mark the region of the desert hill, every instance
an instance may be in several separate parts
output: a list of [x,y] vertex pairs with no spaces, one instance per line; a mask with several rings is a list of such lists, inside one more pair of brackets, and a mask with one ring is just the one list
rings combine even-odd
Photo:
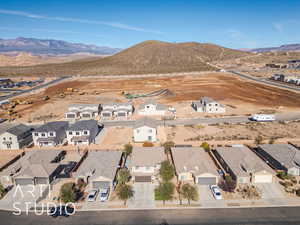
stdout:
[[37,75],[59,76],[60,75],[89,75],[112,74],[136,74],[159,73],[184,72],[195,71],[207,71],[216,70],[216,68],[210,65],[209,62],[230,59],[234,59],[249,55],[254,53],[245,52],[226,48],[212,44],[205,44],[193,42],[181,43],[172,43],[157,41],[146,41],[141,43],[120,52],[114,55],[98,59],[79,60],[65,63],[33,66],[25,67],[2,67],[0,70],[0,74],[5,75],[11,75],[15,74],[22,75],[26,74]]

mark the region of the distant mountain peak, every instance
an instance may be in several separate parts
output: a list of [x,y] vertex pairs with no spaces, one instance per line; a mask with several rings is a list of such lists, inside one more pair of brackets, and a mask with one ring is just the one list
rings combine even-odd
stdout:
[[285,44],[278,47],[270,47],[262,48],[250,49],[251,52],[259,52],[257,53],[264,52],[270,52],[287,51],[300,51],[300,44],[298,43],[294,43],[296,44]]
[[103,46],[90,45],[79,43],[73,43],[65,41],[60,40],[48,39],[43,39],[20,37],[15,38],[17,39],[0,39],[0,53],[11,52],[26,52],[37,55],[44,54],[58,55],[62,54],[87,53],[95,54],[100,55],[112,55],[120,51],[122,49]]

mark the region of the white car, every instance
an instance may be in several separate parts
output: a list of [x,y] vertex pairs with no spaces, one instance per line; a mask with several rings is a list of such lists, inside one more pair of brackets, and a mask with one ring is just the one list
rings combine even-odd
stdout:
[[89,202],[94,202],[96,200],[98,192],[98,190],[91,190],[88,195],[87,200]]
[[104,188],[100,190],[100,201],[103,202],[108,200],[109,195],[110,191],[109,188]]
[[221,200],[222,199],[222,195],[220,190],[218,186],[216,185],[211,185],[210,188],[214,197],[216,198],[214,199]]

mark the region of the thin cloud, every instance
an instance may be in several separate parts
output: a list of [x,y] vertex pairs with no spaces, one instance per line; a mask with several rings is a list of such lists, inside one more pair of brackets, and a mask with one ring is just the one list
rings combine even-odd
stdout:
[[12,15],[21,16],[29,18],[38,19],[52,20],[64,22],[71,22],[88,24],[103,25],[112,27],[120,29],[127,30],[142,32],[160,34],[162,34],[162,32],[154,30],[151,30],[143,28],[133,26],[116,22],[109,22],[94,20],[80,19],[76,18],[56,17],[52,17],[43,15],[39,15],[21,11],[17,11],[11,10],[0,9],[0,14]]
[[295,20],[291,19],[289,20],[285,20],[277,22],[275,22],[272,24],[275,30],[281,33],[282,33],[286,30],[291,27],[298,26],[300,25],[300,21],[299,20]]

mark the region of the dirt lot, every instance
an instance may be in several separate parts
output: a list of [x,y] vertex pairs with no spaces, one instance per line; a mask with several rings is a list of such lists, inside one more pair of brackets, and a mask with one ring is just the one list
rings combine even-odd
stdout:
[[275,143],[280,142],[284,142],[292,140],[300,140],[300,122],[291,122],[287,124],[276,122],[273,123],[257,123],[241,124],[209,125],[185,126],[169,127],[165,128],[165,132],[168,140],[173,141],[177,144],[188,144],[198,146],[204,141],[206,141],[212,144],[227,144],[238,143],[253,144],[256,137],[262,136],[264,143],[268,143],[271,138],[275,139]]
[[6,164],[12,160],[20,154],[22,153],[20,152],[10,151],[4,150],[6,151],[1,151],[0,156],[0,168],[1,168]]
[[[180,117],[203,116],[203,115],[193,112],[190,106],[191,101],[197,100],[203,96],[209,96],[219,101],[227,106],[227,110],[226,114],[246,114],[272,109],[281,112],[295,110],[300,107],[300,94],[243,80],[227,73],[209,73],[205,74],[199,74],[199,76],[191,76],[173,77],[129,79],[125,80],[121,79],[109,80],[93,78],[77,78],[72,81],[65,82],[49,88],[42,93],[24,97],[24,99],[33,101],[33,104],[27,105],[18,105],[15,109],[23,121],[43,121],[48,117],[53,120],[63,118],[69,103],[102,103],[114,101],[124,102],[128,101],[122,94],[123,91],[135,94],[141,94],[163,89],[169,89],[167,94],[158,97],[158,101],[165,104],[175,106],[178,112],[176,116]],[[139,98],[132,101],[136,107],[146,99]],[[44,96],[49,96],[49,100],[43,100]],[[75,91],[68,91],[67,88],[73,88]],[[65,94],[65,97],[60,97],[61,92]],[[7,115],[1,114],[0,110],[0,116],[7,117]]]

